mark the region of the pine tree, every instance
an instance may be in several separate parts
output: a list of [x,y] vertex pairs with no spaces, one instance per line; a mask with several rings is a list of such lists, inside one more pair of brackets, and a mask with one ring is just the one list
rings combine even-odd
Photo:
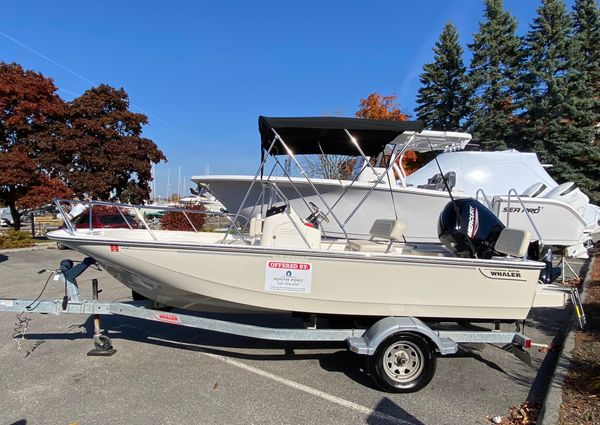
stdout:
[[[583,56],[582,66],[587,78],[591,85],[592,93],[595,102],[594,111],[598,123],[600,112],[600,8],[598,7],[597,0],[576,0],[573,9],[573,14],[575,37],[578,43],[580,51]],[[596,142],[600,144],[600,134],[596,133]]]
[[434,48],[434,63],[425,64],[420,79],[422,86],[418,91],[417,101],[418,105],[415,110],[419,119],[423,119],[427,127],[436,130],[457,130],[461,128],[462,121],[466,114],[466,106],[465,67],[462,60],[463,51],[459,43],[459,37],[456,27],[451,23],[447,23]]
[[531,149],[538,153],[542,161],[554,165],[549,171],[558,181],[573,181],[596,201],[599,197],[599,184],[600,154],[593,144],[594,104],[587,76],[582,70],[584,59],[572,30],[572,21],[562,0],[542,0],[542,5],[538,8],[536,17],[524,41],[524,51],[526,58],[521,77],[520,94],[521,121],[523,126],[521,134],[525,149]]
[[493,150],[504,149],[508,146],[513,147],[515,138],[513,113],[515,109],[514,94],[517,83],[517,75],[520,56],[520,40],[515,34],[517,26],[515,18],[508,12],[503,10],[503,0],[485,0],[484,21],[480,23],[479,30],[474,37],[474,42],[469,45],[473,55],[467,79],[471,96],[468,109],[472,112],[467,123],[467,127],[473,134],[475,140],[479,140],[484,150]]

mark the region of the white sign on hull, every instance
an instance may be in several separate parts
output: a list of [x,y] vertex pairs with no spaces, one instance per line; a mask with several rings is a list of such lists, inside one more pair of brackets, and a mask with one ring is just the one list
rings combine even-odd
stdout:
[[265,281],[265,291],[272,292],[310,293],[311,293],[312,277],[312,264],[303,262],[290,261],[268,260],[266,264]]

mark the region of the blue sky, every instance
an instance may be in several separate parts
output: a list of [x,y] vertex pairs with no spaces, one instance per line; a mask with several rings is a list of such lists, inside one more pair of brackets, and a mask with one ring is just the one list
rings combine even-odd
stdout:
[[[170,162],[157,166],[157,191],[161,196],[167,193],[167,175],[170,168],[172,191],[176,191],[179,166],[183,177],[204,173],[208,163],[211,174],[246,174],[255,172],[259,156],[257,115],[286,116],[355,115],[360,99],[373,92],[397,95],[402,110],[412,115],[422,66],[433,59],[432,48],[446,22],[451,21],[457,26],[464,46],[471,41],[481,17],[484,2],[477,0],[366,1],[307,1],[299,2],[263,1],[180,2],[106,0],[99,2],[34,0],[25,2],[4,2],[0,28],[0,61],[17,63],[53,78],[63,98],[69,100],[96,84],[105,83],[127,90],[134,111],[147,113],[151,122],[144,131],[167,155]],[[519,20],[519,33],[526,32],[540,2],[536,0],[505,0],[505,6]]]

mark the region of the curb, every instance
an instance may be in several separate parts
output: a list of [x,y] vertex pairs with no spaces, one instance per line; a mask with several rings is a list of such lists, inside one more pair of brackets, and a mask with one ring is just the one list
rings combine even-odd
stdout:
[[22,252],[33,251],[35,251],[45,249],[51,249],[56,246],[56,242],[43,242],[45,243],[40,243],[35,245],[31,247],[20,248],[0,249],[0,253]]
[[[566,336],[562,345],[559,357],[553,374],[551,380],[547,394],[537,420],[537,425],[554,425],[558,422],[559,416],[559,412],[562,401],[563,385],[569,370],[572,357],[571,353],[574,347],[575,337],[573,330],[574,324],[577,320],[577,316],[574,310],[566,330]],[[590,282],[594,263],[597,258],[592,258],[589,264],[588,272],[583,282],[581,295],[582,302],[585,300],[586,290]]]

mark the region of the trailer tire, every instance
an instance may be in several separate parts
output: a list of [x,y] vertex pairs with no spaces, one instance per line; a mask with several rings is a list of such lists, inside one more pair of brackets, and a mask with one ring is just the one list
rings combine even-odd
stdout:
[[367,367],[370,375],[377,385],[387,392],[404,393],[415,392],[426,386],[433,378],[436,368],[436,353],[430,340],[424,336],[412,333],[398,333],[389,337],[379,345],[374,355],[367,357]]

